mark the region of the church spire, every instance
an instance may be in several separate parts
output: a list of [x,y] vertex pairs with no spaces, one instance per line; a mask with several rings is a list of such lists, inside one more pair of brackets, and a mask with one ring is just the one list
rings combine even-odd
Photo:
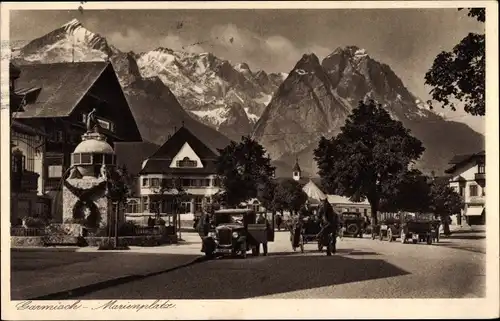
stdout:
[[293,179],[297,181],[301,179],[301,171],[298,160],[298,157],[296,157],[296,162],[293,168]]

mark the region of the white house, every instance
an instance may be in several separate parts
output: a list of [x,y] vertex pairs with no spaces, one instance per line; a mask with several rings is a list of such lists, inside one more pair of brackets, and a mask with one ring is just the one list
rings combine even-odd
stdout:
[[[144,161],[140,172],[139,183],[141,201],[140,205],[143,215],[152,215],[158,211],[162,214],[183,213],[183,220],[191,218],[193,214],[201,214],[205,204],[211,202],[214,195],[220,191],[220,183],[216,176],[215,163],[218,152],[202,141],[183,125],[151,156]],[[180,204],[176,204],[177,201],[175,197],[177,191],[176,187],[185,191],[187,195]]]
[[482,151],[478,153],[466,155],[456,155],[448,164],[453,165],[444,172],[451,175],[449,185],[458,193],[463,197],[465,205],[461,214],[456,217],[452,218],[458,224],[462,224],[463,217],[469,225],[485,225],[485,181],[486,177],[485,168],[485,152]]

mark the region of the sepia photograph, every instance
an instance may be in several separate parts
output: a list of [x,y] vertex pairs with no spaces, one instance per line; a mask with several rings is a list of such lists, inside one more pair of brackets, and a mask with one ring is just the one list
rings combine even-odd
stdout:
[[498,317],[498,226],[498,6],[495,1],[325,2],[132,2],[114,3],[77,1],[62,3],[2,3],[2,108],[1,112],[2,300],[2,320],[158,318],[162,319],[343,318]]

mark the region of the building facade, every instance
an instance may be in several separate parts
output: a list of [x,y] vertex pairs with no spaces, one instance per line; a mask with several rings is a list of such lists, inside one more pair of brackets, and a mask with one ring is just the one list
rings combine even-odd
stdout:
[[486,180],[485,163],[485,152],[483,151],[478,153],[466,155],[456,155],[450,162],[451,167],[444,171],[450,175],[449,184],[457,193],[463,197],[465,205],[461,213],[452,218],[458,225],[463,224],[463,221],[470,225],[481,225],[485,224],[486,215],[485,212],[485,184]]
[[[81,141],[81,137],[86,131],[86,126],[89,115],[98,121],[102,133],[111,145],[119,141],[142,141],[138,128],[113,67],[110,62],[79,62],[75,63],[36,64],[20,66],[21,74],[17,82],[15,93],[21,98],[24,107],[13,115],[13,119],[24,125],[30,126],[46,134],[44,149],[43,161],[36,169],[39,179],[39,194],[47,196],[50,215],[55,221],[62,221],[63,214],[62,199],[62,184],[69,171],[71,164],[71,154]],[[81,162],[91,162],[90,155],[82,154]]]
[[30,126],[13,119],[13,115],[18,113],[24,111],[25,102],[21,95],[16,94],[17,82],[21,74],[20,68],[10,62],[9,68],[10,82],[9,86],[10,92],[10,131],[11,137],[10,141],[11,153],[11,212],[10,219],[12,225],[20,225],[24,217],[46,217],[48,214],[48,210],[45,205],[43,194],[42,179],[40,172],[43,167],[45,151],[45,133]]
[[197,138],[188,128],[183,125],[152,155],[143,162],[139,177],[140,199],[140,204],[130,204],[130,207],[139,207],[144,215],[181,213],[187,220],[187,216],[201,214],[206,204],[212,202],[213,198],[222,188],[215,169],[215,162],[219,152]]
[[49,216],[50,212],[46,204],[46,199],[43,194],[42,184],[40,175],[38,174],[43,166],[44,156],[44,135],[35,129],[20,123],[14,120],[11,124],[11,225],[19,225],[24,217],[36,217],[45,218]]

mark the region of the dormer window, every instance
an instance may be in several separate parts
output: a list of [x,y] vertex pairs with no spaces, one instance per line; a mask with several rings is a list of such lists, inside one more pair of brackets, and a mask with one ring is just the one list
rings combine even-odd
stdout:
[[197,167],[197,161],[195,160],[191,160],[187,157],[185,157],[185,158],[176,162],[177,167]]

